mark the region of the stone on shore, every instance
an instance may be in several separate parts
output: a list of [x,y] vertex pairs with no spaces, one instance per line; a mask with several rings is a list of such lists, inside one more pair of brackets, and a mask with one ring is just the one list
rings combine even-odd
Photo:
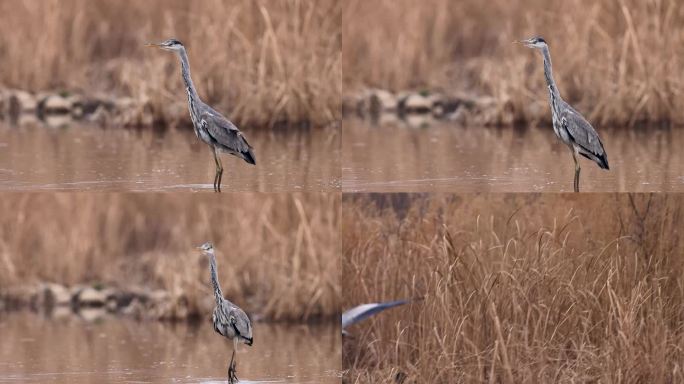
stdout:
[[90,287],[86,287],[81,290],[77,293],[76,300],[79,306],[92,307],[97,307],[104,306],[106,302],[107,297],[105,293]]
[[399,104],[397,99],[395,95],[388,91],[378,89],[370,91],[369,102],[369,106],[371,114],[379,114],[383,112],[389,112],[396,111]]
[[50,95],[43,99],[40,104],[39,107],[41,114],[66,114],[70,113],[73,105],[71,101],[66,98],[59,95]]
[[53,306],[68,306],[71,302],[71,294],[67,288],[59,284],[52,283],[48,283],[43,286],[43,298],[45,305],[52,307]]
[[10,102],[9,101],[10,106],[9,109],[11,115],[17,115],[21,113],[25,113],[36,112],[38,104],[34,96],[28,92],[19,90],[11,91]]
[[401,101],[399,105],[401,110],[405,113],[427,113],[431,112],[432,106],[432,100],[425,96],[418,94],[413,93],[409,95]]

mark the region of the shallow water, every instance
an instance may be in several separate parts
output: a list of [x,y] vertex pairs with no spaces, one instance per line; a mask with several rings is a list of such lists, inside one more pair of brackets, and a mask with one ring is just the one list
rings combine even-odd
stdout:
[[[98,382],[121,383],[196,383],[225,382],[232,344],[214,333],[209,319],[197,325],[140,322],[126,318],[106,318],[91,322],[71,315],[60,318],[50,318],[32,313],[0,314],[0,383],[93,383]],[[237,375],[241,383],[340,383],[341,339],[339,326],[334,324],[318,325],[289,325],[256,323],[254,329],[254,346],[240,345],[237,355]]]
[[[165,130],[112,128],[108,129],[72,123],[60,128],[52,128],[38,124],[23,126],[12,126],[0,122],[0,189],[19,190],[85,190],[148,191],[171,190],[212,191],[215,168],[212,152],[196,138],[191,127]],[[340,190],[340,134],[337,128],[313,129],[278,132],[266,130],[245,130],[245,134],[256,153],[257,165],[253,166],[233,156],[221,155],[224,168],[222,191],[252,191],[275,192]]]
[[[400,122],[378,125],[356,119],[343,120],[342,191],[390,192],[394,191],[415,192],[440,191],[467,192],[528,192],[533,191],[556,192],[573,190],[574,164],[570,150],[556,138],[550,127],[518,128],[465,127],[445,122],[431,122],[428,126],[412,127]],[[599,129],[609,159],[610,171],[601,170],[596,164],[581,157],[580,191],[610,192],[684,191],[684,129],[647,129]]]

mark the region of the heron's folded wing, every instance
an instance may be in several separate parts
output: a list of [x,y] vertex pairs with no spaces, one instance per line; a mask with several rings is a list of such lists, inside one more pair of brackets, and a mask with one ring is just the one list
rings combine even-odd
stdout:
[[212,111],[203,112],[200,119],[202,126],[212,138],[214,140],[221,146],[228,150],[240,153],[247,153],[252,148],[237,127],[231,122],[222,116],[218,112]]
[[594,129],[579,112],[578,112],[569,106],[562,115],[562,122],[564,127],[576,143],[578,145],[587,151],[599,157],[604,155],[604,148],[598,134]]

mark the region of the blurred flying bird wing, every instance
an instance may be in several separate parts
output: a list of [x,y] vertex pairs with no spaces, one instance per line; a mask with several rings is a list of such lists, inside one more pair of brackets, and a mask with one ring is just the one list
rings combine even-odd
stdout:
[[222,151],[239,157],[251,164],[255,164],[256,162],[253,150],[243,135],[235,125],[220,114],[208,106],[207,108],[200,116],[200,126],[208,135],[213,143]]
[[382,303],[372,303],[360,305],[345,311],[342,315],[342,327],[343,329],[351,325],[361,321],[375,314],[383,311],[387,309],[408,303],[411,300],[399,300],[395,301]]
[[564,103],[566,107],[561,115],[561,122],[562,126],[579,148],[579,153],[584,156],[595,162],[603,169],[609,169],[607,157],[601,140],[598,134],[586,119],[578,112],[568,104]]

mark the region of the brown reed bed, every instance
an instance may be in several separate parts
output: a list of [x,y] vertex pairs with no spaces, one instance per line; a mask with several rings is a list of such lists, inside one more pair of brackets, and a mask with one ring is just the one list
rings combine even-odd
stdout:
[[338,211],[340,198],[334,194],[233,194],[229,196],[193,196],[186,194],[161,195],[153,194],[39,194],[6,194],[0,203],[3,213],[0,217],[0,292],[29,284],[52,282],[70,286],[80,284],[125,287],[132,286],[166,290],[182,304],[187,315],[205,316],[213,305],[207,260],[194,247],[210,239],[216,247],[219,276],[224,294],[254,315],[271,320],[300,320],[337,317],[340,312]]
[[341,72],[341,3],[333,0],[293,0],[271,1],[233,0],[228,1],[208,0],[195,1],[171,0],[133,1],[48,0],[40,2],[20,1],[0,1],[0,86],[36,91],[57,90],[125,95],[149,103],[156,120],[163,121],[179,115],[176,110],[187,107],[177,58],[171,54],[144,48],[143,43],[174,37],[180,39],[188,48],[193,77],[201,97],[241,124],[269,126],[284,122],[324,125],[340,118]]
[[355,277],[343,280],[343,308],[363,303],[424,296],[424,300],[384,312],[348,330],[354,337],[345,339],[343,359],[348,383],[436,383],[631,382],[668,383],[684,381],[684,244],[681,240],[682,196],[676,195],[432,195],[375,195],[343,198],[343,275]]
[[484,3],[473,0],[458,1],[442,0],[383,0],[373,1],[349,0],[343,10],[343,60],[345,92],[355,92],[364,87],[377,87],[394,91],[428,89],[449,92],[472,92],[495,96],[501,121],[527,121],[538,118],[540,108],[546,108],[546,92],[539,54],[521,46],[514,45],[511,41],[542,34],[549,43],[554,64],[554,74],[562,95],[577,106],[591,121],[600,124],[630,125],[640,123],[684,124],[684,109],[682,61],[684,57],[684,14],[681,2],[673,0],[630,0],[514,1],[495,0]]

